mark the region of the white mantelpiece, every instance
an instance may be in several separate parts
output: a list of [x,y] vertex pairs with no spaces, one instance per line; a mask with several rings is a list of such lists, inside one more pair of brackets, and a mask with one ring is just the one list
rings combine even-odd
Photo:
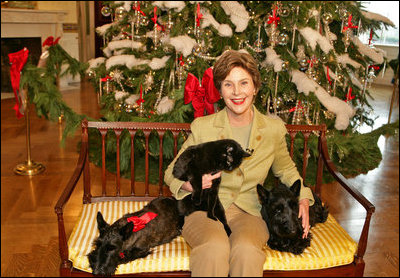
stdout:
[[35,10],[34,10],[1,8],[1,38],[10,38],[41,37],[42,43],[48,36],[59,37],[63,35],[63,26],[64,18],[67,13],[66,11]]

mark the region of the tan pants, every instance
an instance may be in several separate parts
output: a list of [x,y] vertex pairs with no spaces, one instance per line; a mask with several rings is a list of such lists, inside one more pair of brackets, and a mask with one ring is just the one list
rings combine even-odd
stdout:
[[203,211],[197,211],[186,217],[182,233],[183,237],[191,247],[190,260],[190,267],[193,277],[225,277],[229,275],[233,277],[261,277],[265,260],[265,254],[262,249],[268,239],[269,235],[267,227],[262,218],[248,214],[233,204],[226,212],[227,221],[233,233],[228,237],[220,221],[215,221],[207,217],[207,213]]

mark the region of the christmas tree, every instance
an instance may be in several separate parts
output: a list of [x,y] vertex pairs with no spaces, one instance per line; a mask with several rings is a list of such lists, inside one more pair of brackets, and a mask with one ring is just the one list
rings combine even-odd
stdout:
[[[104,121],[115,121],[191,122],[195,117],[212,113],[223,108],[224,102],[211,97],[203,86],[185,87],[187,77],[196,79],[202,84],[204,72],[213,65],[217,58],[227,49],[246,51],[258,60],[263,83],[254,104],[263,113],[282,118],[287,124],[326,124],[328,128],[328,142],[332,158],[344,174],[353,175],[376,168],[382,158],[376,143],[380,135],[392,129],[389,125],[368,134],[360,134],[357,130],[363,124],[373,126],[373,120],[369,116],[372,109],[367,100],[368,89],[376,76],[386,65],[385,53],[372,45],[376,30],[394,25],[388,18],[363,10],[361,2],[325,1],[119,1],[103,1],[102,16],[111,16],[112,22],[96,29],[98,35],[102,37],[105,45],[103,49],[104,56],[90,60],[87,72],[97,90]],[[363,44],[357,36],[367,31],[370,36],[369,44]],[[129,157],[121,157],[121,172],[128,171]],[[310,151],[310,162],[315,162],[316,144]],[[152,152],[156,157],[158,144],[154,144]],[[171,157],[167,142],[165,155]],[[91,159],[100,161],[100,155]],[[120,152],[128,156],[130,151]]]

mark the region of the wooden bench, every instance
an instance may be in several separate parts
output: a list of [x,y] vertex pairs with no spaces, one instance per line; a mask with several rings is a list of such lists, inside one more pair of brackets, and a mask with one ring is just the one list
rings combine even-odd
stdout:
[[[166,165],[163,161],[163,138],[167,131],[172,133],[174,144],[174,157],[178,151],[178,137],[182,134],[190,134],[190,124],[182,123],[110,122],[89,122],[85,120],[82,123],[82,141],[78,163],[71,177],[55,207],[58,220],[59,240],[59,250],[61,259],[60,276],[92,276],[91,271],[79,266],[79,261],[84,261],[87,253],[82,253],[80,258],[74,264],[71,258],[75,252],[71,245],[82,244],[86,240],[88,245],[97,231],[95,219],[85,220],[88,210],[92,210],[91,219],[99,209],[103,211],[103,215],[108,213],[103,210],[118,210],[118,214],[112,212],[114,218],[108,218],[109,223],[122,216],[123,210],[139,209],[148,201],[159,196],[171,194],[163,180],[163,169]],[[305,181],[308,155],[308,143],[311,133],[318,137],[318,151],[316,181],[312,188],[319,196],[321,191],[323,170],[324,166],[338,183],[356,199],[366,210],[366,215],[362,231],[349,261],[334,267],[330,267],[284,270],[279,270],[280,268],[269,269],[264,266],[264,276],[363,276],[365,264],[363,258],[367,246],[368,234],[371,217],[375,207],[337,171],[329,156],[327,145],[326,130],[326,125],[286,125],[290,139],[290,153],[292,157],[295,152],[294,141],[296,134],[301,133],[304,139],[303,164],[297,167]],[[142,131],[145,152],[144,183],[135,181],[135,147],[131,148],[131,161],[130,165],[131,173],[129,194],[122,194],[121,181],[127,181],[120,176],[120,137],[123,130],[128,130],[130,137],[130,145],[134,146],[138,130]],[[166,255],[179,262],[170,262],[166,263],[157,261],[160,265],[160,270],[154,265],[150,267],[151,271],[143,272],[144,266],[151,258],[147,257],[133,262],[137,263],[133,267],[135,273],[127,273],[131,276],[190,276],[190,269],[181,269],[169,270],[172,264],[183,265],[187,266],[189,250],[182,238],[170,244],[179,248],[170,254],[167,247],[162,246],[153,253]],[[73,232],[74,235],[80,231],[82,223],[90,222],[90,230],[93,234],[91,238],[83,238],[90,232],[86,231],[77,238],[67,239],[63,217],[64,208],[80,179],[83,172],[83,211],[79,221]],[[101,136],[102,156],[101,183],[93,184],[94,177],[90,175],[89,156],[89,132],[91,128],[99,130]],[[110,184],[110,173],[105,169],[106,157],[105,149],[106,143],[106,135],[110,130],[115,132],[116,140],[116,162],[115,188],[112,193],[107,192],[107,180]],[[149,178],[149,135],[155,130],[160,138],[158,174],[158,185],[151,184]],[[318,226],[324,227],[325,223],[312,228],[313,236],[317,233]],[[331,216],[330,216],[336,226],[337,231],[342,229]],[[304,260],[313,260],[306,256],[312,256],[306,253]],[[302,258],[292,255],[291,258],[303,260]],[[101,193],[94,194],[95,189],[99,191],[101,187]],[[316,235],[311,242],[318,241]],[[140,186],[142,192],[137,191]],[[347,238],[345,230],[343,235]],[[82,265],[87,265],[86,260]],[[279,254],[278,258],[285,254]]]

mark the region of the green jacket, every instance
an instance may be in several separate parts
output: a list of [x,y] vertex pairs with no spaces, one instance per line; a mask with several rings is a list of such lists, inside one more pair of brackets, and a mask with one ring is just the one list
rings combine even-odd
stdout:
[[[285,185],[290,186],[298,179],[302,179],[298,172],[296,167],[289,155],[285,138],[287,131],[283,121],[277,118],[273,118],[262,114],[253,106],[254,112],[254,116],[249,143],[249,149],[254,149],[252,156],[245,158],[240,166],[236,169],[230,172],[226,171],[222,172],[219,193],[220,201],[226,210],[233,203],[245,211],[253,215],[260,216],[261,205],[259,202],[256,188],[258,183],[263,184],[267,176],[270,169]],[[191,125],[191,133],[188,138],[182,146],[177,156],[167,168],[164,179],[173,194],[177,199],[181,199],[191,193],[180,188],[184,182],[173,177],[172,173],[173,167],[177,158],[187,147],[210,141],[232,138],[232,133],[226,110],[225,108],[217,113],[195,119]],[[302,185],[299,200],[308,198],[310,202],[310,206],[314,204],[314,200],[312,194],[311,189]]]

